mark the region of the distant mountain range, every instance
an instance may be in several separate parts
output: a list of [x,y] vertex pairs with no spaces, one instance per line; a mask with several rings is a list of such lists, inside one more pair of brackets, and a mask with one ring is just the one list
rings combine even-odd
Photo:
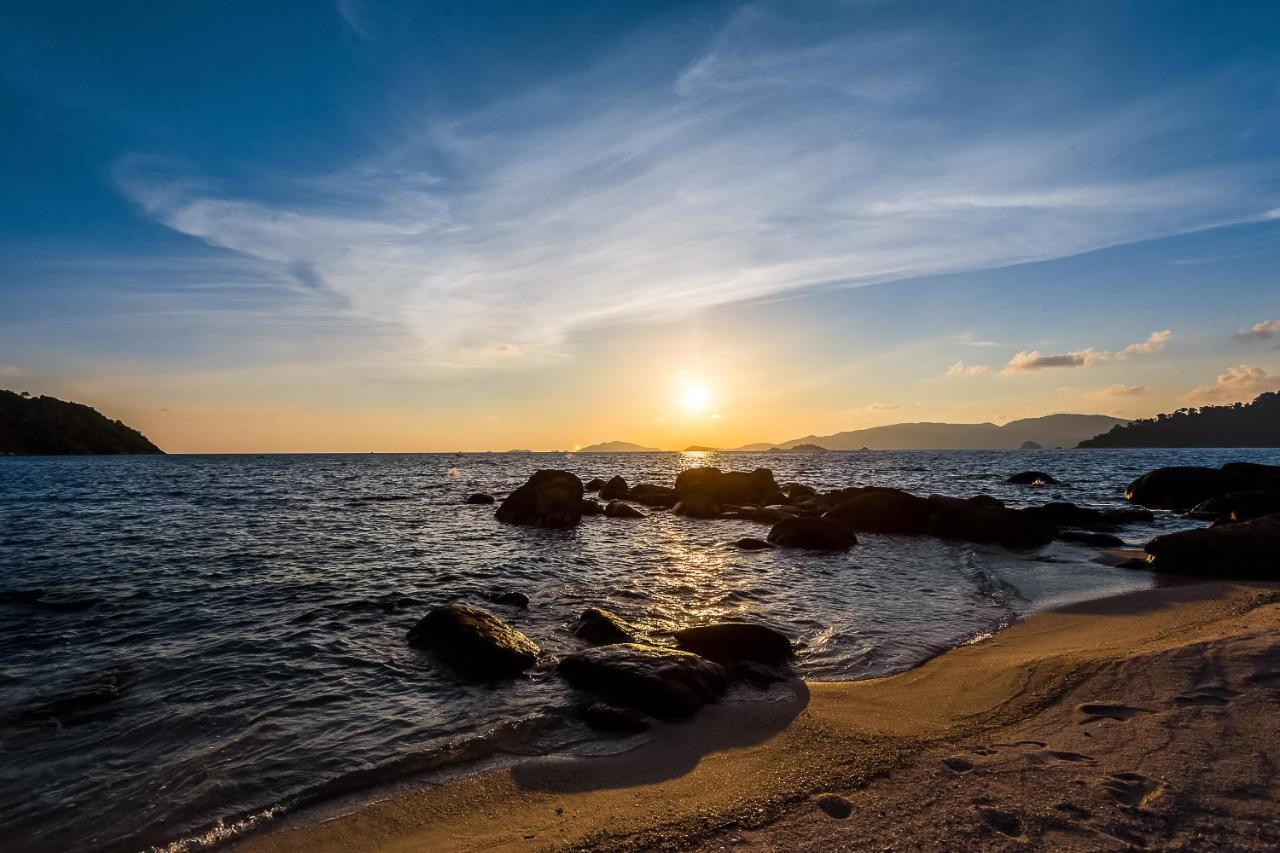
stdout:
[[919,423],[903,423],[820,436],[811,435],[775,444],[750,444],[734,449],[764,451],[776,448],[789,449],[802,445],[811,445],[830,450],[856,450],[865,448],[874,450],[985,449],[1017,449],[1029,441],[1044,447],[1074,447],[1081,442],[1128,421],[1104,415],[1056,414],[1041,417],[1016,420],[1000,426],[988,422],[975,424]]
[[163,452],[139,432],[117,420],[112,421],[89,406],[45,396],[32,397],[0,389],[0,455],[116,454],[158,454]]
[[578,452],[583,453],[606,453],[649,452],[662,452],[657,448],[647,447],[629,442],[619,441],[610,441],[582,447]]
[[1081,442],[1079,447],[1087,448],[1280,447],[1280,394],[1269,392],[1259,396],[1252,403],[1185,409],[1151,418],[1137,420]]

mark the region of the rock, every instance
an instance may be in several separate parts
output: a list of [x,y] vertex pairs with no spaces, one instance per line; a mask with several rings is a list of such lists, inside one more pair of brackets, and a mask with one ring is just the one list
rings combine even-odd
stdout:
[[1020,449],[1025,450],[1042,450],[1043,446],[1032,440],[1027,440],[1020,445]]
[[1121,547],[1125,544],[1123,540],[1113,534],[1078,530],[1063,530],[1058,532],[1057,538],[1062,541],[1074,542],[1097,547]]
[[646,517],[643,513],[628,504],[618,500],[614,500],[609,502],[605,508],[604,514],[608,517],[614,518],[637,519]]
[[781,511],[776,506],[760,507],[740,514],[755,522],[763,524],[774,524],[786,518],[793,517],[798,514],[789,512],[785,513]]
[[605,486],[605,481],[600,478],[593,478],[584,485],[584,490],[587,492],[597,492]]
[[1064,527],[1073,527],[1108,530],[1114,525],[1112,519],[1099,510],[1079,506],[1070,502],[1051,502],[1038,507],[1030,507],[1022,512],[1025,517],[1045,526]]
[[466,500],[466,503],[472,505],[485,505],[495,503],[494,497],[488,494],[482,493],[471,494]]
[[670,508],[676,505],[679,500],[674,488],[642,483],[630,488],[630,496],[632,500],[645,506]]
[[857,544],[857,538],[855,534],[838,522],[828,518],[800,517],[785,519],[777,523],[770,531],[767,538],[770,543],[784,547],[797,547],[818,550],[827,550],[838,551],[847,550]]
[[675,506],[673,510],[674,514],[695,518],[707,519],[718,518],[721,507],[707,496],[699,494],[691,494],[682,498]]
[[431,652],[469,680],[494,680],[515,675],[534,665],[540,650],[530,639],[487,611],[455,603],[434,608],[407,633],[408,642],[413,647]]
[[583,611],[572,630],[573,634],[577,637],[591,643],[602,644],[634,642],[635,638],[634,629],[625,620],[608,610],[592,607]]
[[984,494],[980,494],[967,499],[970,503],[980,507],[991,509],[1002,509],[1006,506],[1004,502],[990,495]]
[[686,718],[724,693],[727,686],[727,674],[721,665],[691,653],[632,643],[599,646],[572,654],[561,660],[557,670],[573,688],[598,695],[614,703],[637,709],[660,719],[668,720]]
[[815,496],[817,493],[815,489],[806,485],[798,483],[789,483],[783,485],[781,489],[788,499],[794,502]]
[[793,676],[788,665],[773,666],[751,661],[738,661],[728,668],[728,676],[731,682],[744,682],[760,689],[764,689],[777,682],[787,680]]
[[1280,467],[1245,463],[1228,463],[1220,469],[1176,466],[1157,469],[1142,475],[1127,487],[1125,496],[1128,501],[1148,507],[1179,510],[1187,510],[1211,498],[1233,492],[1264,490],[1280,490]]
[[1052,541],[1054,528],[1020,510],[998,509],[978,506],[964,500],[934,495],[927,500],[934,509],[926,526],[926,533],[943,538],[988,544],[1000,544],[1008,548],[1017,549],[1035,547]]
[[506,523],[554,528],[567,528],[579,525],[582,514],[583,486],[578,477],[570,472],[554,470],[540,470],[532,475],[528,481],[509,495],[498,508],[496,516],[499,521]]
[[1280,580],[1280,515],[1269,515],[1251,520],[1214,527],[1179,532],[1157,537],[1145,546],[1153,569],[1157,571],[1226,579]]
[[1196,505],[1188,514],[1192,518],[1211,520],[1243,521],[1269,514],[1280,514],[1280,491],[1256,491],[1234,492],[1211,498]]
[[584,516],[592,516],[604,514],[604,509],[597,500],[589,498],[584,498],[581,503],[581,514]]
[[919,535],[925,532],[930,517],[936,509],[926,499],[895,489],[876,489],[858,493],[842,502],[826,513],[825,517],[834,519],[853,531],[883,534],[902,534]]
[[490,601],[496,604],[521,608],[525,608],[529,605],[530,599],[526,594],[518,591],[510,591],[496,590],[485,594],[485,597]]
[[1060,483],[1057,479],[1046,473],[1038,471],[1026,471],[1012,475],[1005,481],[1011,484],[1026,485],[1056,485]]
[[620,499],[629,497],[630,491],[624,478],[620,476],[614,476],[603,485],[600,490],[600,499],[608,501]]
[[772,472],[764,468],[759,468],[750,473],[742,472],[722,472],[716,467],[695,467],[682,472],[676,477],[675,490],[682,502],[693,496],[700,496],[715,504],[733,504],[740,505],[751,504],[759,506],[782,503],[787,499],[774,480]]
[[1108,508],[1101,511],[1105,520],[1114,525],[1140,523],[1152,523],[1155,519],[1154,513],[1149,510],[1138,508]]
[[594,702],[580,712],[580,716],[587,725],[595,730],[622,734],[636,734],[649,729],[649,724],[637,713],[601,702]]
[[751,661],[771,665],[783,664],[791,660],[794,654],[790,641],[785,635],[767,626],[744,622],[726,622],[687,628],[675,632],[674,637],[678,647],[714,661],[728,668],[740,661]]
[[749,537],[745,537],[738,540],[733,543],[736,547],[746,550],[759,550],[772,548],[773,546],[761,539]]

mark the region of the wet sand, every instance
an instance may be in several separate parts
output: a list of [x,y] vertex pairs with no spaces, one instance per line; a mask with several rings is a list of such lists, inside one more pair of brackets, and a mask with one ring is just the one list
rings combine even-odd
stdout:
[[1280,764],[1280,585],[1204,583],[1139,592],[1038,614],[987,640],[953,650],[909,672],[869,682],[793,684],[787,701],[712,706],[688,724],[663,727],[649,744],[623,755],[600,758],[544,758],[401,795],[319,823],[287,822],[273,833],[246,838],[236,849],[245,851],[600,850],[993,849],[1276,849],[1280,844],[1280,790],[1274,769]]

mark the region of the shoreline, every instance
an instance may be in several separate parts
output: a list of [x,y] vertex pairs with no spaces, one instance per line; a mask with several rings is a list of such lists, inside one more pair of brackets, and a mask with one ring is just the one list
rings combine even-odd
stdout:
[[[1103,733],[1125,742],[1139,727],[1191,709],[1242,709],[1256,724],[1258,698],[1235,702],[1243,686],[1181,684],[1190,677],[1174,663],[1195,649],[1241,665],[1280,646],[1280,586],[1206,582],[1133,592],[1036,613],[977,643],[959,646],[901,674],[853,682],[792,682],[792,700],[709,706],[690,722],[661,728],[650,742],[628,752],[595,758],[545,756],[393,796],[318,822],[307,822],[307,809],[238,841],[233,848],[244,851],[466,849],[625,849],[742,846],[746,849],[833,848],[872,843],[852,837],[882,823],[908,846],[1045,842],[1088,849],[1138,845],[1143,830],[1099,824],[1097,806],[1058,803],[1033,807],[957,801],[924,808],[914,822],[894,817],[928,790],[983,778],[980,767],[1014,757],[1042,774],[1046,765],[1101,771]],[[1105,786],[1152,787],[1127,808],[1143,811],[1146,796],[1179,787],[1130,769],[1083,784],[1092,799],[1124,809],[1126,793]],[[1140,660],[1173,668],[1165,683],[1132,674],[1104,686],[1106,674]],[[1130,709],[1142,723],[1106,718],[1086,727],[1071,718],[1089,705]],[[1062,719],[1051,745],[1018,730]],[[1164,824],[1197,826],[1197,810],[1184,804]],[[1085,695],[1092,686],[1095,693],[1168,692],[1165,698]],[[1274,778],[1267,777],[1262,801],[1274,807]],[[1003,748],[965,747],[974,739],[1002,742]],[[882,803],[870,820],[859,801]],[[932,754],[958,750],[950,764]],[[1209,719],[1202,739],[1214,739],[1214,721]],[[841,820],[845,808],[864,819]]]

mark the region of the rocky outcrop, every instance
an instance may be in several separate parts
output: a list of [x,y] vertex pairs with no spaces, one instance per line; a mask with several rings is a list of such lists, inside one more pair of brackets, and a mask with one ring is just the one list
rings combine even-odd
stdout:
[[572,630],[573,635],[589,643],[602,644],[633,642],[636,638],[636,632],[632,626],[616,614],[604,609],[592,607],[583,611]]
[[502,503],[496,513],[497,520],[505,523],[553,528],[569,528],[579,524],[582,516],[583,486],[578,477],[572,473],[556,470],[541,470],[534,473],[527,482],[509,495]]
[[857,537],[853,532],[838,522],[828,518],[806,517],[787,518],[777,523],[770,531],[767,538],[769,543],[783,547],[794,547],[815,550],[840,551],[848,550],[858,543]]
[[619,500],[609,501],[603,513],[608,517],[614,518],[635,519],[646,518],[645,514],[641,512],[632,506]]
[[786,498],[768,469],[759,468],[751,472],[722,472],[716,467],[696,467],[682,472],[676,477],[675,490],[682,502],[694,497],[703,498],[715,504],[750,505],[759,506],[784,503]]
[[1269,515],[1247,521],[1169,534],[1155,538],[1145,546],[1152,568],[1157,571],[1222,579],[1280,580],[1280,515]]
[[615,704],[638,709],[660,719],[670,720],[686,718],[724,693],[727,686],[727,673],[721,665],[695,654],[634,643],[601,646],[574,653],[561,660],[557,670],[572,687],[601,697]]
[[668,508],[674,507],[680,500],[673,488],[644,483],[633,486],[630,490],[630,499],[645,506],[653,507]]
[[1055,485],[1060,484],[1058,480],[1052,476],[1046,473],[1038,471],[1025,471],[1012,475],[1006,481],[1011,484],[1022,485]]
[[540,650],[528,637],[485,610],[455,603],[435,608],[408,631],[407,638],[411,646],[431,653],[469,680],[493,680],[513,676],[534,665]]
[[1208,499],[1195,506],[1188,514],[1192,518],[1215,521],[1244,521],[1270,514],[1280,514],[1280,491],[1256,491],[1234,492]]
[[741,661],[751,661],[774,666],[786,663],[792,659],[794,654],[790,641],[785,635],[767,626],[744,622],[726,622],[688,628],[675,632],[674,637],[679,648],[715,661],[726,667],[730,667]]
[[89,406],[45,396],[34,397],[0,389],[0,455],[125,454],[159,454],[163,452],[141,433],[118,420],[111,420]]
[[1179,466],[1156,469],[1139,477],[1126,488],[1126,500],[1148,507],[1179,510],[1188,510],[1211,498],[1234,492],[1280,490],[1280,466],[1270,466],[1251,463],[1228,463],[1219,469]]
[[826,516],[839,522],[854,531],[871,533],[919,535],[924,533],[935,508],[925,499],[900,490],[884,488],[864,491],[849,498],[827,512]]
[[614,476],[603,485],[599,491],[600,498],[605,501],[609,501],[628,498],[631,493],[624,478],[620,476]]
[[488,494],[482,493],[475,493],[477,494],[472,494],[466,499],[466,503],[472,505],[487,505],[495,503],[494,497]]

